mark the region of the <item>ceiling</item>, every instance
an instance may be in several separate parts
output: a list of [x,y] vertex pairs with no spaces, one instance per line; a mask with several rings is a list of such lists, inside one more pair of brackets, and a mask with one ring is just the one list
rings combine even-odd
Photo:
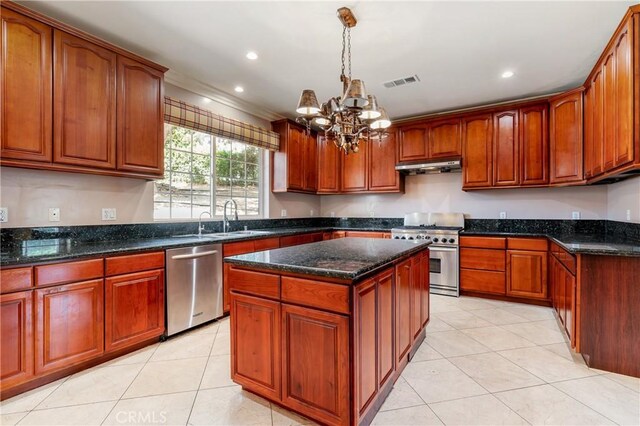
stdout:
[[[196,81],[203,87],[213,87],[229,98],[238,97],[244,105],[292,118],[301,89],[314,88],[320,101],[340,94],[339,71],[342,27],[335,14],[337,7],[349,6],[359,22],[352,31],[353,77],[364,79],[369,93],[374,93],[393,119],[554,92],[582,84],[631,2],[501,2],[299,1],[295,2],[201,1],[29,1],[22,4],[94,34],[170,68],[172,75]],[[383,87],[383,82],[413,75],[419,75],[420,83],[388,89]],[[251,49],[259,54],[258,61],[250,61],[244,56]],[[514,70],[515,76],[509,79],[500,78],[504,70]],[[244,93],[235,95],[235,85],[244,86]]]

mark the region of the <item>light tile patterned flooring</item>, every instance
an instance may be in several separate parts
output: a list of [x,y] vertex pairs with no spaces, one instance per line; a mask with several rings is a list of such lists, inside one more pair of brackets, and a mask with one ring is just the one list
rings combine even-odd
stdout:
[[[546,308],[464,297],[458,299],[432,295],[431,302],[432,317],[425,341],[398,381],[373,423],[383,425],[416,425],[449,424],[453,425],[542,424],[569,425],[640,424],[640,380],[587,368],[580,357],[571,353],[550,308]],[[229,379],[229,320],[225,319],[163,343],[149,347],[3,402],[0,406],[2,425],[97,425],[138,424],[207,425],[291,425],[312,423],[307,420],[242,390]]]

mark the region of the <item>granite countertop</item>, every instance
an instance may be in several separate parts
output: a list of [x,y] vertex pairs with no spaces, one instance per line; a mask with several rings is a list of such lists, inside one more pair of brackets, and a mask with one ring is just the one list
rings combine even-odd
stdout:
[[368,238],[343,238],[302,245],[233,256],[225,258],[225,262],[253,268],[296,273],[349,280],[353,283],[368,275],[374,271],[402,257],[426,249],[430,243],[424,242],[412,242],[396,240]]
[[485,230],[464,230],[460,235],[478,235],[514,237],[546,237],[553,241],[572,254],[599,255],[628,256],[640,256],[640,242],[600,234],[559,234],[539,232],[508,232]]

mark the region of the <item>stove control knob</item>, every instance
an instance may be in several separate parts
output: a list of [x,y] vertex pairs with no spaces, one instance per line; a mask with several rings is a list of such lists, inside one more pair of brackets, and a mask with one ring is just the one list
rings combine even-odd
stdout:
[[434,238],[433,241],[435,243],[436,243],[440,240],[438,238]]
[[449,243],[453,243],[451,244],[455,243],[455,239],[451,238],[450,240],[449,238]]
[[409,240],[413,240],[415,238],[413,236],[409,236],[408,238]]
[[406,240],[406,235],[405,237],[404,235],[400,238],[404,240],[405,238]]

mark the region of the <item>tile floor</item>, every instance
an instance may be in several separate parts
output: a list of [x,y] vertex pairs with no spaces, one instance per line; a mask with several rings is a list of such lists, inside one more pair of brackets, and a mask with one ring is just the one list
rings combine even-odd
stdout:
[[[416,425],[449,424],[453,425],[542,424],[568,425],[605,424],[640,425],[640,380],[587,368],[579,357],[571,353],[550,308],[546,308],[464,297],[458,299],[432,295],[432,317],[425,341],[398,381],[373,423],[381,425]],[[242,390],[229,379],[229,323],[226,319],[162,343],[155,345],[3,402],[0,407],[2,425],[116,425],[120,424],[223,425],[288,425],[313,423]]]

